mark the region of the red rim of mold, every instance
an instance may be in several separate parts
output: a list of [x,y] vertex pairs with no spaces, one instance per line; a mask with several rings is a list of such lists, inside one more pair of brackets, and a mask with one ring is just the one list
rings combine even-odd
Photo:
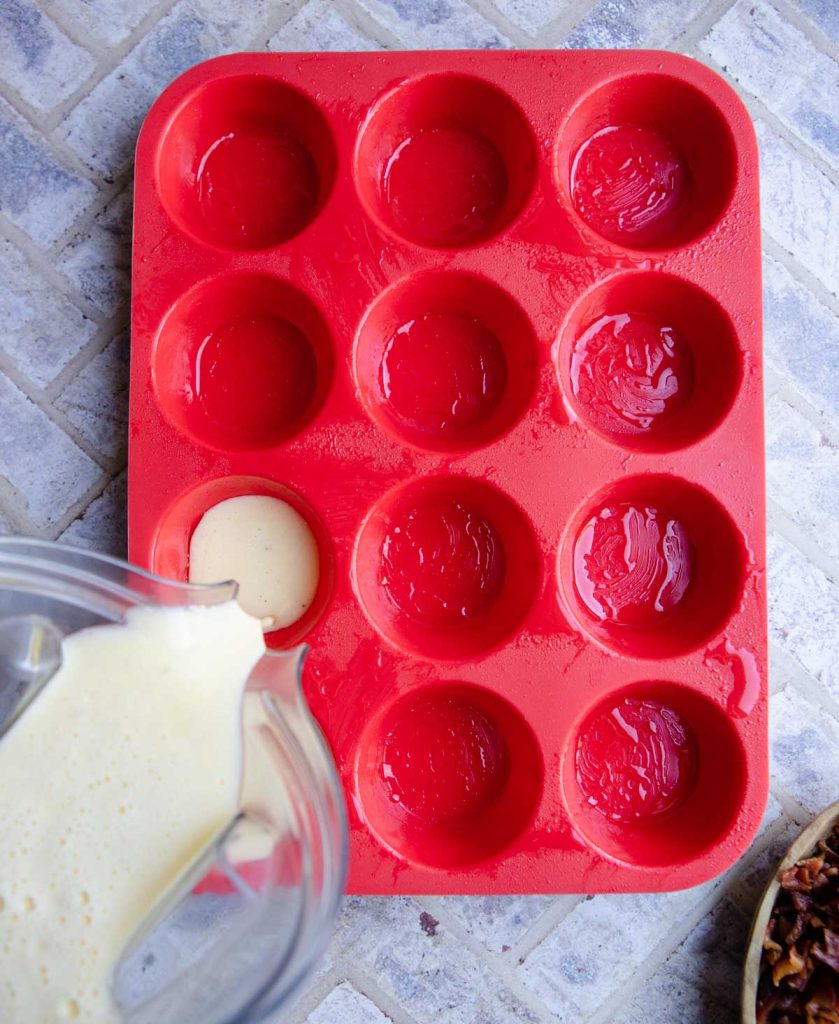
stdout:
[[[731,319],[716,300],[694,284],[662,271],[622,271],[600,282],[583,294],[567,315],[559,333],[555,361],[560,390],[588,429],[621,448],[653,453],[673,451],[705,439],[728,414],[742,382],[742,358]],[[653,404],[639,400],[643,391],[649,392],[653,379],[648,368],[631,370],[627,363],[625,349],[597,365],[583,343],[600,325],[614,337],[613,326],[604,321],[624,316],[641,318],[644,323],[639,341],[646,344],[642,358],[648,362],[650,343],[655,344],[664,330],[682,353],[684,372],[683,392],[660,414],[653,415],[649,429],[641,429],[604,404],[621,390],[617,386],[622,375],[625,387],[632,389],[635,412],[643,405],[649,414]],[[596,377],[583,396],[579,382],[588,368]]]
[[[572,738],[564,754],[561,776],[563,799],[571,822],[604,857],[634,866],[660,869],[696,860],[729,833],[744,799],[747,776],[746,761],[741,738],[724,709],[703,693],[679,683],[657,680],[627,684],[614,689],[588,707],[570,732]],[[627,700],[650,701],[676,713],[687,734],[690,763],[687,778],[671,781],[681,791],[668,809],[629,820],[614,820],[591,802],[599,797],[583,787],[578,764],[578,751],[593,728]],[[605,771],[609,786],[615,784],[614,773],[626,768],[628,761],[641,768],[648,780],[658,766],[653,762],[657,754],[644,749],[644,737],[638,731],[621,746],[611,746],[612,764],[607,758],[597,766]]]
[[[469,659],[484,655],[505,641],[525,618],[540,586],[541,559],[533,531],[524,513],[507,495],[485,481],[453,476],[431,476],[397,486],[376,503],[360,529],[353,564],[353,584],[360,603],[372,625],[395,647],[410,654],[441,660]],[[445,589],[436,587],[445,575]]]
[[[408,79],[376,99],[360,131],[355,148],[354,169],[357,192],[368,214],[390,233],[419,246],[442,250],[469,248],[484,243],[510,225],[527,204],[536,179],[536,146],[528,120],[519,106],[497,86],[470,74],[441,72]],[[460,186],[455,190],[457,202],[444,202],[442,183]],[[419,202],[407,203],[405,186],[413,186],[421,197]]]
[[[457,682],[439,682],[414,688],[388,703],[365,728],[356,757],[355,784],[364,818],[375,836],[401,858],[434,868],[448,869],[470,865],[499,855],[525,830],[537,811],[544,784],[544,765],[536,736],[519,711],[508,701],[485,687]],[[459,770],[458,785],[440,785]]]
[[493,442],[513,426],[528,406],[536,389],[539,366],[538,346],[531,323],[517,302],[487,278],[463,272],[425,271],[393,283],[378,296],[362,318],[356,337],[354,357],[355,382],[369,416],[386,432],[419,448],[439,452],[467,451]]
[[225,250],[248,251],[277,247],[299,234],[316,218],[331,192],[337,165],[335,145],[329,126],[317,103],[298,88],[264,75],[228,75],[200,84],[183,99],[162,133],[156,165],[156,182],[162,203],[179,227],[200,242]]
[[[597,86],[577,102],[559,129],[554,164],[556,186],[587,240],[621,250],[656,255],[699,241],[713,230],[729,207],[737,175],[737,158],[731,130],[713,98],[697,86],[662,72],[620,74]],[[637,128],[650,134],[641,143],[642,150],[658,141],[682,167],[679,199],[662,217],[660,223],[636,232],[620,230],[619,226],[606,232],[580,211],[574,198],[573,176],[575,162],[593,137],[609,127]],[[609,181],[600,180],[587,187],[602,194]],[[625,194],[626,181],[616,186],[617,193]]]
[[200,443],[222,450],[264,449],[279,445],[299,432],[315,416],[330,389],[333,373],[332,341],[325,320],[313,301],[297,288],[269,274],[238,271],[199,282],[176,301],[163,317],[152,355],[152,380],[161,408],[174,425]]
[[[631,657],[646,659],[669,659],[689,653],[718,635],[739,605],[745,589],[748,558],[742,535],[722,506],[707,491],[676,477],[653,473],[629,477],[610,484],[581,504],[566,526],[560,544],[556,566],[560,607],[584,634],[609,650]],[[604,511],[618,519],[629,509],[641,515],[651,509],[658,524],[655,555],[647,560],[642,541],[631,552],[629,536],[610,530],[600,542],[591,531],[594,521],[602,518]],[[674,548],[666,533],[669,522],[680,524],[687,542],[686,565],[687,586],[679,595],[671,588],[671,603],[658,600],[675,572],[667,554]],[[592,576],[585,567],[590,557],[588,538],[599,546],[594,554],[600,579],[592,594],[587,592]],[[618,610],[613,614],[595,612],[594,603]],[[586,592],[581,591],[580,580],[585,582]]]

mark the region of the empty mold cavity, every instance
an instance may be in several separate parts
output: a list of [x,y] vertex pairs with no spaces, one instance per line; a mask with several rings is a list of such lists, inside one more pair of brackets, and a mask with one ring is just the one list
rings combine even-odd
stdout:
[[460,867],[500,854],[526,828],[536,811],[543,789],[544,769],[538,742],[520,713],[508,702],[486,689],[461,683],[437,683],[411,691],[391,703],[370,724],[362,737],[357,763],[356,784],[364,817],[377,837],[400,856],[417,863],[440,868]]
[[276,482],[253,476],[228,476],[202,483],[184,492],[175,500],[162,517],[155,536],[150,569],[165,578],[188,581],[190,540],[195,529],[205,512],[222,501],[244,495],[264,495],[284,501],[299,513],[312,531],[318,550],[319,573],[317,588],[312,602],[300,618],[285,628],[266,634],[266,641],[271,648],[294,646],[307,635],[320,618],[328,604],[334,581],[334,555],[330,536],[320,517],[307,500],[294,490]]
[[231,274],[202,282],[179,299],[163,321],[153,355],[153,381],[162,410],[177,427],[200,442],[228,450],[263,449],[281,443],[299,431],[317,411],[330,385],[332,360],[329,332],[322,315],[305,295],[279,279],[259,274]]
[[579,217],[598,235],[623,247],[646,250],[666,248],[690,242],[711,227],[719,218],[732,195],[736,163],[734,144],[726,120],[711,98],[689,84],[662,74],[636,74],[610,81],[589,95],[576,107],[560,133],[557,158],[558,187],[570,200]]
[[410,277],[389,288],[370,308],[359,329],[355,357],[356,382],[369,414],[386,430],[419,447],[436,451],[463,451],[487,444],[508,429],[528,405],[536,385],[538,371],[536,338],[525,314],[512,298],[486,279],[463,273],[427,272]]
[[665,867],[696,858],[723,840],[732,828],[745,794],[746,770],[744,751],[736,731],[722,709],[704,696],[682,685],[664,682],[646,682],[619,689],[597,703],[581,721],[564,761],[562,785],[568,810],[576,828],[603,854],[629,864],[647,867]]
[[356,152],[356,182],[362,199],[373,216],[395,233],[413,243],[438,248],[452,248],[480,243],[507,226],[524,206],[533,185],[536,162],[535,142],[523,113],[510,98],[494,86],[473,77],[455,74],[438,74],[408,82],[387,95],[373,109],[363,129]]
[[539,582],[540,561],[535,538],[525,515],[507,496],[484,482],[458,477],[422,478],[391,491],[376,505],[361,529],[356,552],[355,579],[358,595],[371,621],[389,640],[404,651],[441,659],[467,658],[489,650],[513,633],[527,614]]
[[232,250],[253,250],[279,245],[300,232],[315,216],[327,198],[334,178],[336,159],[331,130],[317,105],[301,92],[277,80],[253,75],[217,79],[202,86],[188,98],[171,120],[162,138],[157,167],[158,190],[169,215],[185,230],[204,242]]
[[671,476],[649,475],[623,479],[585,504],[572,519],[560,547],[557,569],[560,599],[581,628],[607,646],[640,658],[667,658],[692,650],[719,631],[737,605],[744,585],[746,556],[743,538],[729,516],[706,491]]
[[573,308],[562,329],[558,360],[559,382],[584,424],[621,447],[650,451],[673,451],[702,438],[723,418],[735,398],[742,376],[741,360],[733,325],[721,307],[701,289],[674,276],[648,272],[630,272],[613,277],[588,292]]

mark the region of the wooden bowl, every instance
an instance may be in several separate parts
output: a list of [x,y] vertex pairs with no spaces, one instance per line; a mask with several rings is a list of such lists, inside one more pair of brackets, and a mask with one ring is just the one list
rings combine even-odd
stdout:
[[756,1001],[762,949],[766,928],[780,888],[780,879],[786,870],[815,850],[820,840],[828,836],[839,820],[839,801],[827,807],[804,829],[788,850],[768,884],[760,900],[754,917],[746,951],[741,1006],[741,1024],[756,1024]]

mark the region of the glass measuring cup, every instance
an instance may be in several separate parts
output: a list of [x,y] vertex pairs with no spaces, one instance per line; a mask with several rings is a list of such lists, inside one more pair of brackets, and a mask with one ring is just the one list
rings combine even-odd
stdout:
[[[302,697],[299,678],[305,647],[286,652],[267,652],[257,664],[247,682],[244,706],[244,772],[238,817],[201,854],[170,891],[165,893],[123,952],[113,976],[113,992],[127,1024],[256,1024],[288,1003],[325,948],[338,907],[346,872],[346,827],[341,787],[329,751]],[[92,625],[120,621],[129,608],[139,605],[188,606],[220,603],[235,597],[235,584],[200,587],[164,580],[108,557],[23,538],[0,538],[0,733],[48,681],[60,662],[60,638]]]

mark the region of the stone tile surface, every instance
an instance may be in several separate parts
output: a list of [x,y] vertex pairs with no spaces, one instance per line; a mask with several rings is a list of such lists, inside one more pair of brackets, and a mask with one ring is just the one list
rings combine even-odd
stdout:
[[386,1024],[390,1019],[372,1002],[359,992],[347,981],[336,987],[306,1019],[308,1024],[370,1024]]
[[63,412],[99,452],[112,459],[125,455],[127,443],[129,344],[128,332],[124,332],[116,338],[81,371],[55,402],[56,408]]
[[510,44],[502,32],[463,0],[358,0],[358,5],[402,42],[405,48],[452,49],[476,49],[499,48]]
[[96,331],[96,324],[86,317],[66,295],[62,294],[37,271],[14,245],[0,238],[0,347],[34,386],[43,387],[49,384],[92,338]]
[[27,104],[41,111],[50,110],[77,90],[95,69],[95,61],[87,50],[75,44],[58,27],[52,19],[27,0],[4,0],[0,6],[0,79],[13,88]]
[[341,11],[336,9],[331,0],[309,0],[302,9],[268,40],[267,49],[274,51],[297,51],[316,52],[328,50],[343,50],[362,51],[377,49],[378,45],[348,20]]
[[701,50],[719,65],[725,67],[736,83],[753,95],[763,95],[768,108],[789,128],[834,166],[839,165],[839,112],[833,99],[839,92],[839,65],[826,54],[819,51],[802,32],[790,24],[765,0],[739,0],[714,26],[701,44]]
[[94,185],[63,163],[45,139],[38,136],[19,114],[0,98],[0,212],[38,244],[48,246],[60,236],[95,197],[96,189]]
[[668,0],[600,0],[567,37],[563,45],[574,48],[631,48],[635,47],[652,48],[664,47],[673,42],[686,25],[705,5],[705,0],[685,0],[677,5]]
[[839,226],[839,194],[830,180],[785,139],[764,122],[756,121],[756,127],[761,157],[761,208],[764,231],[770,235],[823,286],[834,295],[839,289],[839,248],[835,243]]

